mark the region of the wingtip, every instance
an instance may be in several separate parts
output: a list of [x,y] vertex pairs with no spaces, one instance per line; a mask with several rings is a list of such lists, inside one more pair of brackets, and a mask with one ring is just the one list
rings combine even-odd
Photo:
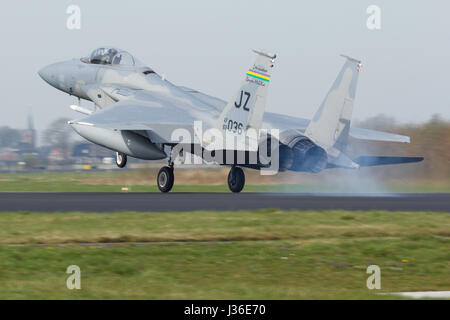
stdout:
[[277,55],[272,53],[268,52],[258,49],[252,49],[252,51],[258,54],[269,58],[273,60],[275,59]]
[[402,139],[398,142],[409,144],[411,143],[411,138],[409,136],[397,135]]

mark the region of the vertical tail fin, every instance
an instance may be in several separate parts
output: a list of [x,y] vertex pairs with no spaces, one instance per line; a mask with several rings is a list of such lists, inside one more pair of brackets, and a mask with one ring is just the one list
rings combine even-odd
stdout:
[[342,55],[347,59],[339,74],[321,105],[308,126],[305,133],[310,139],[320,146],[327,150],[334,147],[339,150],[343,151],[347,144],[353,108],[353,103],[355,96],[359,72],[361,71],[361,61]]
[[276,55],[267,53],[257,50],[253,50],[257,55],[255,62],[246,73],[244,79],[232,100],[228,102],[222,113],[219,117],[217,124],[217,128],[225,134],[239,137],[244,136],[249,128],[260,130],[265,108],[267,91],[270,81],[270,74]]

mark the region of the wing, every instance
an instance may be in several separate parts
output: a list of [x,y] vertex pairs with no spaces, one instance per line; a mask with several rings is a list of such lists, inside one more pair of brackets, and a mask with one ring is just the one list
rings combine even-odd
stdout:
[[[193,121],[202,119],[201,114],[192,109],[190,105],[183,105],[176,101],[170,101],[166,98],[148,94],[144,91],[120,86],[83,86],[83,90],[96,105],[101,108],[106,108],[110,111],[102,110],[80,121],[90,123],[100,127],[117,130],[148,130],[165,132],[172,131],[177,128],[184,128],[192,132]],[[311,121],[303,118],[268,112],[264,112],[262,128],[274,128],[282,130],[296,130],[303,134]],[[396,142],[409,143],[411,139],[407,136],[373,130],[351,127],[349,133],[352,138],[371,141]],[[209,107],[213,117],[223,110],[227,104],[226,101],[190,88],[177,86],[183,93],[201,102],[203,107]],[[167,134],[162,135],[166,138],[154,137],[159,142],[167,142]]]
[[208,105],[209,105],[214,109],[220,112],[224,109],[227,104],[227,102],[223,100],[207,94],[205,94],[196,90],[189,88],[181,86],[177,87],[182,90],[187,94],[191,95],[201,101]]

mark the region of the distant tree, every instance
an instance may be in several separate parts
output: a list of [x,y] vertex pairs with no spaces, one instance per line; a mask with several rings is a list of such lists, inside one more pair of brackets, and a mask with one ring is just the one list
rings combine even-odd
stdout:
[[60,149],[64,155],[71,150],[73,142],[74,135],[74,131],[67,123],[69,119],[65,118],[60,118],[53,121],[47,128],[43,133],[43,144],[49,146],[53,148]]
[[20,131],[15,129],[10,128],[6,126],[2,127],[0,127],[0,147],[13,147],[17,145],[20,141],[21,136],[20,135]]
[[385,130],[389,131],[390,128],[391,132],[397,125],[397,121],[393,117],[382,114],[378,114],[378,115],[365,119],[367,120],[361,121],[355,121],[355,125],[359,127],[368,129]]
[[390,166],[375,167],[365,170],[372,172],[373,178],[381,181],[396,180],[421,182],[420,187],[424,187],[435,185],[449,185],[450,177],[450,122],[439,115],[433,115],[427,122],[407,124],[409,123],[395,125],[394,119],[386,116],[380,115],[355,124],[354,126],[391,132],[402,135],[408,136],[412,139],[410,144],[368,141],[352,139],[352,156],[365,155],[408,156],[418,156],[426,158],[423,162],[409,164]]

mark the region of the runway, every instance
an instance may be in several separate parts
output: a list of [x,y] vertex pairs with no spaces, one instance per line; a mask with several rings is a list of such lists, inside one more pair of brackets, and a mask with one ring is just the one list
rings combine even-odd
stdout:
[[435,211],[450,212],[450,193],[444,194],[366,194],[357,195],[343,194],[305,194],[249,193],[234,194],[230,193],[171,193],[167,194],[157,193],[0,193],[0,211],[59,212],[73,211],[94,212],[134,211],[147,212],[210,210],[227,211],[273,208],[286,210],[290,209],[309,210],[327,210],[331,209],[354,210],[420,211]]

